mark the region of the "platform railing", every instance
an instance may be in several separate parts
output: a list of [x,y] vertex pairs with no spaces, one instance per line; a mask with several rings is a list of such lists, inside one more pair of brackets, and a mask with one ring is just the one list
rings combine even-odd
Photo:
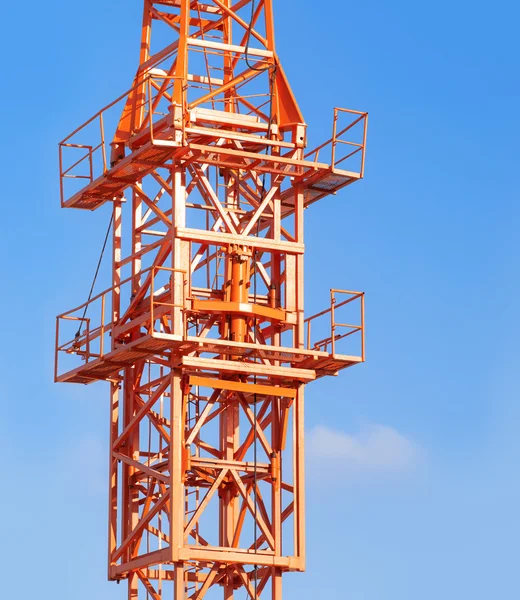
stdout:
[[[79,359],[79,364],[88,363],[101,357],[105,354],[112,326],[105,318],[107,302],[111,302],[112,288],[101,293],[79,306],[57,316],[56,323],[55,368],[55,380],[60,373],[61,359],[64,355],[73,356]],[[92,317],[92,305],[96,305],[96,315]],[[76,361],[69,361],[69,365],[79,366]],[[91,308],[91,316],[86,316],[89,308]],[[93,327],[93,323],[99,324]]]
[[[154,324],[161,307],[165,307],[170,320],[170,328],[175,320],[175,309],[178,309],[184,316],[186,311],[188,295],[190,295],[189,288],[189,282],[187,278],[187,274],[185,270],[168,267],[154,265],[152,268],[152,275],[150,289],[150,332],[156,331]],[[157,273],[170,273],[169,278],[168,287],[164,286],[156,290],[156,281]],[[175,274],[182,275],[182,287],[181,302],[175,301],[177,287],[175,280]],[[182,328],[184,340],[187,335],[187,319],[183,318]]]
[[[130,297],[130,288],[134,279],[150,273],[150,295],[144,298],[144,303],[149,302],[149,317],[133,328],[131,323],[121,328],[129,331],[136,328],[145,328],[148,334],[165,333],[164,325],[160,323],[161,317],[166,316],[166,320],[173,323],[175,309],[182,310],[182,321],[183,335],[186,336],[186,320],[184,311],[189,293],[189,284],[185,270],[153,265],[101,292],[86,302],[57,316],[56,321],[55,366],[55,379],[60,375],[60,358],[66,355],[77,357],[73,365],[64,371],[67,372],[82,365],[101,358],[113,350],[111,338],[114,332],[114,313],[112,303],[113,295],[116,291],[121,299],[123,295],[121,291],[128,287],[125,293]],[[176,274],[181,278],[182,302],[175,302],[175,294],[179,287],[174,280]],[[158,274],[168,273],[165,281],[159,287],[157,283]],[[120,333],[116,329],[115,333],[118,337]]]
[[[307,349],[321,351],[334,355],[337,353],[337,342],[355,334],[359,334],[359,340],[358,350],[361,360],[365,361],[365,315],[364,292],[360,292],[336,289],[330,289],[330,307],[304,320],[306,327]],[[355,302],[359,302],[359,324],[338,322],[337,311]],[[318,319],[329,316],[330,335],[316,341],[312,340],[312,326]],[[344,300],[338,301],[338,296],[347,296]]]
[[[365,161],[365,154],[368,120],[368,113],[354,110],[336,107],[334,112],[331,138],[304,155],[306,159],[312,158],[313,162],[322,162],[326,159],[334,170],[341,165],[341,168],[358,174],[361,179],[364,175]],[[345,152],[340,151],[344,145],[346,147]]]
[[[158,123],[168,117],[168,112],[164,104],[171,102],[170,88],[178,77],[153,73],[143,78],[132,87],[96,113],[66,137],[59,144],[60,197],[62,205],[78,191],[104,174],[111,168],[111,146],[120,122],[142,111],[141,118],[127,143],[132,144],[132,137],[148,130],[152,139],[158,134]],[[78,180],[79,185],[70,193],[71,182],[66,183],[70,180]],[[133,100],[129,103],[132,96]]]

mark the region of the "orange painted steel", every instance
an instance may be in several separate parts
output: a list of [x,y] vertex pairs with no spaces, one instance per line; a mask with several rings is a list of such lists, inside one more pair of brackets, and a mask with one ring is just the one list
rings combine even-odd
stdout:
[[270,598],[280,600],[282,573],[305,569],[304,442],[304,388],[307,383],[364,361],[364,293],[332,289],[328,309],[305,319],[303,283],[305,207],[364,177],[367,113],[334,108],[332,138],[307,153],[307,127],[274,48],[272,0],[144,0],[139,66],[131,88],[71,133],[59,145],[61,206],[93,210],[107,204],[111,212],[112,283],[109,288],[57,317],[55,381],[77,383],[110,382],[110,433],[108,572],[110,580],[127,580],[129,599]]

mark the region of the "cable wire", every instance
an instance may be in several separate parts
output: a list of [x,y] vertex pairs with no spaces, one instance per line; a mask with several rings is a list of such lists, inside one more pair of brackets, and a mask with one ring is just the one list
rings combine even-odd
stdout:
[[90,290],[88,297],[79,325],[78,330],[75,335],[75,339],[79,338],[81,334],[81,330],[94,289],[106,247],[113,222],[113,215],[112,213],[106,233],[104,241],[99,258]]
[[260,68],[256,67],[249,62],[249,49],[250,43],[253,27],[254,15],[256,6],[256,0],[251,0],[251,14],[248,28],[247,33],[244,56],[247,66],[252,70],[261,72],[262,71],[271,70],[276,71],[276,66],[275,61],[274,63]]

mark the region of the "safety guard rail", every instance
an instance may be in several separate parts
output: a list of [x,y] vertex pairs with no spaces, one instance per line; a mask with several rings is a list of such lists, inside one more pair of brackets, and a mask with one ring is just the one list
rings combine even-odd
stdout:
[[[119,328],[123,333],[137,327],[145,327],[148,333],[164,332],[165,326],[162,317],[166,317],[166,322],[173,323],[175,317],[174,310],[178,310],[182,320],[183,335],[186,335],[186,320],[184,314],[187,299],[189,295],[189,283],[184,270],[154,265],[128,278],[98,294],[79,306],[57,316],[56,321],[55,367],[55,380],[60,375],[60,359],[63,355],[74,356],[80,359],[80,363],[68,364],[65,373],[77,367],[103,357],[114,349],[111,341],[114,331],[114,319],[118,318],[113,308],[112,302],[114,291],[122,298],[121,289],[126,285],[131,286],[132,281],[149,273],[150,296],[143,299],[149,301],[149,318],[133,326],[131,322]],[[96,305],[96,318],[86,316],[88,309]],[[156,283],[159,273],[165,273],[166,277],[159,287]],[[69,337],[77,325],[77,329],[74,335],[63,340],[63,330],[67,328]],[[180,291],[180,300],[175,301],[175,295]],[[182,281],[175,281],[176,273]],[[119,337],[121,332],[115,329],[115,334]],[[160,321],[158,326],[155,321]]]
[[[110,167],[110,147],[120,123],[137,115],[140,122],[131,123],[129,129],[132,134],[129,143],[139,134],[148,132],[152,141],[159,122],[169,116],[168,107],[172,101],[171,89],[176,79],[181,80],[179,76],[152,73],[143,78],[132,87],[92,116],[59,143],[60,196],[62,205],[75,193],[108,171]],[[67,180],[79,180],[83,183],[80,188],[70,190],[71,185],[66,185]],[[81,150],[81,156],[67,161],[66,157]]]
[[[330,149],[330,159],[327,157],[333,169],[337,169],[340,164],[342,169],[358,173],[361,179],[364,175],[365,161],[365,151],[367,134],[368,118],[368,113],[354,110],[336,107],[334,110],[332,133],[332,137],[317,147],[305,154],[305,159],[311,158],[315,162],[319,162],[321,152],[323,161],[323,153]],[[354,148],[349,153],[345,154],[339,149],[344,145],[349,149]],[[354,138],[354,140],[344,138],[348,131]],[[347,121],[343,127],[339,121],[345,122],[345,118]]]
[[[365,315],[364,292],[358,292],[346,290],[334,289],[330,289],[330,307],[304,320],[306,326],[307,348],[320,351],[328,352],[332,355],[336,354],[337,346],[337,342],[355,334],[359,334],[359,356],[363,362],[365,359]],[[336,319],[336,313],[339,309],[357,301],[359,302],[360,316],[360,320],[359,324],[340,323]],[[330,314],[330,335],[313,343],[311,333],[311,325],[318,319]],[[338,303],[336,295],[345,295],[348,297]],[[340,328],[348,329],[343,333],[337,333]]]

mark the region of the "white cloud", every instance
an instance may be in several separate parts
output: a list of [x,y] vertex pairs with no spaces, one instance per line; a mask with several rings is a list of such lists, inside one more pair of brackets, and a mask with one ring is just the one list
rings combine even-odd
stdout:
[[420,460],[421,454],[420,447],[391,427],[375,424],[363,426],[359,432],[351,434],[321,425],[315,427],[307,434],[307,457],[312,466],[320,465],[320,469],[328,470],[327,466],[331,467],[344,473],[353,472],[405,472],[414,468]]

